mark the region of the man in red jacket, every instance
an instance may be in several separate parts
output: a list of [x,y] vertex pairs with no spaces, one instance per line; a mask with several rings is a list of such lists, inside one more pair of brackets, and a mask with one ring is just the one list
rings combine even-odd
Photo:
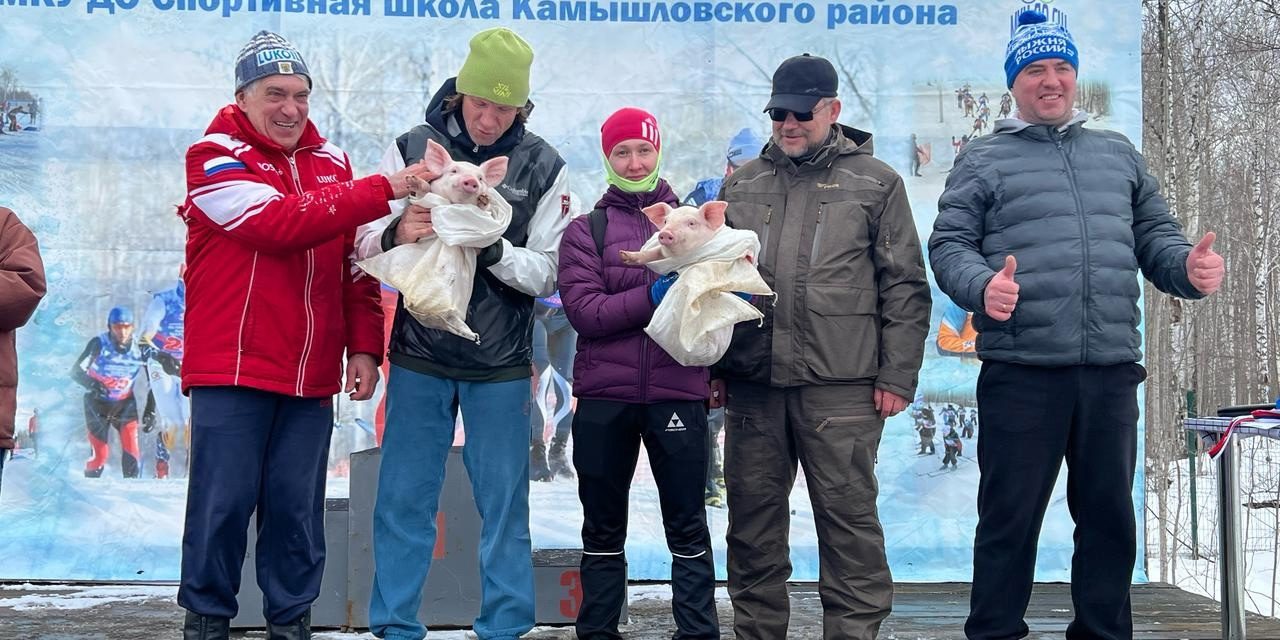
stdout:
[[5,459],[14,446],[14,436],[18,374],[15,331],[29,320],[46,291],[45,274],[36,238],[11,210],[0,206],[0,473]]
[[[312,80],[301,54],[284,37],[262,30],[243,49],[237,57],[235,102],[220,109],[203,137],[187,150],[188,196],[180,212],[188,227],[186,341],[181,383],[192,404],[192,450],[178,603],[187,610],[183,640],[227,639],[229,622],[237,613],[236,594],[246,547],[250,514],[257,512],[257,572],[270,639],[310,638],[310,607],[319,592],[324,560],[323,503],[334,394],[345,390],[356,401],[372,396],[384,342],[378,282],[356,270],[351,261],[355,227],[386,215],[389,201],[408,195],[407,177],[435,178],[418,162],[389,177],[373,175],[355,181],[345,152],[322,138],[307,116]],[[347,361],[344,382],[341,363],[345,351]]]

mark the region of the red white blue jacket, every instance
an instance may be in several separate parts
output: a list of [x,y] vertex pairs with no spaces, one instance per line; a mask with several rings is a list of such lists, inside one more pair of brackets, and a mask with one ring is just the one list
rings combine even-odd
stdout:
[[343,354],[368,353],[380,362],[385,345],[379,283],[356,269],[351,260],[355,227],[386,215],[393,193],[386,177],[375,175],[353,181],[349,160],[342,150],[323,139],[309,120],[296,150],[290,153],[255,131],[243,112],[234,103],[221,109],[202,138],[188,149],[186,159],[188,194],[180,213],[188,227],[186,252],[187,268],[186,353],[181,369],[183,391],[196,386],[244,386],[293,396],[320,397],[340,392]]

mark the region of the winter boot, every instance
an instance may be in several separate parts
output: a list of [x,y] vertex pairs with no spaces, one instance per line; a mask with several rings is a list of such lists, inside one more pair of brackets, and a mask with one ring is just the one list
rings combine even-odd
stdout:
[[548,466],[547,461],[545,444],[539,440],[530,444],[530,466],[529,477],[530,481],[550,482],[553,478],[552,472]]
[[93,469],[86,468],[84,471],[84,476],[87,478],[101,478],[104,468],[105,467],[97,467],[99,468]]
[[201,615],[188,611],[186,615],[183,630],[183,640],[228,640],[230,619],[218,617]]
[[549,465],[552,475],[572,480],[575,476],[574,472],[566,457],[566,443],[568,434],[556,434],[553,439],[550,449],[549,458]]
[[725,494],[724,490],[717,487],[717,490],[713,492],[707,492],[704,497],[704,502],[706,506],[717,508],[725,508]]
[[277,625],[267,622],[267,640],[310,640],[311,636],[311,630],[310,623],[311,621],[310,610],[297,620],[285,625]]

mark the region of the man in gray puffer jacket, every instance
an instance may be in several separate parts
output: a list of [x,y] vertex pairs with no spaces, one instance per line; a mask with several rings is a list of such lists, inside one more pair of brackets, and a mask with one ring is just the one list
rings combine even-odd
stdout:
[[1006,74],[1018,107],[1014,117],[997,122],[994,133],[966,145],[948,179],[928,249],[938,286],[960,306],[974,313],[978,354],[983,362],[976,389],[982,427],[978,443],[980,475],[971,611],[964,630],[970,639],[1024,638],[1030,630],[1023,619],[1032,589],[1038,533],[1064,456],[1069,464],[1068,503],[1076,524],[1072,588],[1075,617],[1065,637],[1116,640],[1133,637],[1129,591],[1136,553],[1136,525],[1131,494],[1136,460],[1137,388],[1147,375],[1140,360],[1138,269],[1163,292],[1183,298],[1198,299],[1218,289],[1224,273],[1222,257],[1212,251],[1212,232],[1193,249],[1171,214],[1139,152],[1119,133],[1084,128],[1086,114],[1073,110],[1079,56],[1068,32],[1036,12],[1023,12],[1008,48]]

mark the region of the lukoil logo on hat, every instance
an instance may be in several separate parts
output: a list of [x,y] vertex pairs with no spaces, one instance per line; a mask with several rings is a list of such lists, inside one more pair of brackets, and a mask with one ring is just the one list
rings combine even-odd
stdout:
[[276,48],[257,52],[256,57],[257,64],[260,66],[281,60],[295,62],[301,62],[302,58],[296,50]]
[[302,75],[311,87],[311,78],[306,63],[298,50],[285,38],[269,31],[264,30],[257,33],[243,48],[237,57],[235,68],[236,91],[239,91],[251,83],[262,78],[273,75]]

